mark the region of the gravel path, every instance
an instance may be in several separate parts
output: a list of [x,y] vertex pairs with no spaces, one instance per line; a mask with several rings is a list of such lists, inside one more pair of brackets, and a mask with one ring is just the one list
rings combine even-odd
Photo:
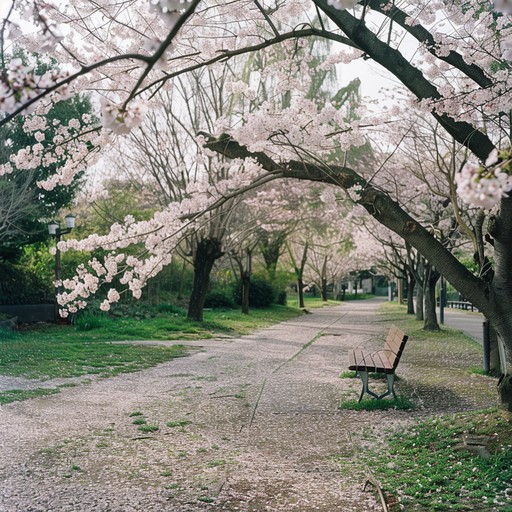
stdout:
[[[464,368],[479,363],[475,351],[456,355],[444,374],[438,371],[435,380],[425,372],[423,378],[418,376],[418,367],[427,356],[411,339],[400,364],[397,391],[412,396],[421,407],[413,412],[399,411],[366,412],[340,411],[337,407],[341,397],[357,398],[360,387],[359,381],[339,378],[339,373],[347,367],[347,351],[351,348],[385,336],[388,326],[374,313],[380,302],[371,300],[316,310],[312,313],[241,338],[188,343],[196,348],[191,355],[138,373],[126,374],[63,390],[61,394],[0,406],[0,512],[121,512],[266,511],[333,512],[382,510],[371,492],[362,492],[365,475],[359,471],[341,471],[354,456],[360,460],[369,445],[377,441],[383,428],[401,429],[421,416],[486,407],[494,395],[493,381],[476,375],[453,379],[455,365]],[[142,433],[132,422],[140,417],[159,431]]]

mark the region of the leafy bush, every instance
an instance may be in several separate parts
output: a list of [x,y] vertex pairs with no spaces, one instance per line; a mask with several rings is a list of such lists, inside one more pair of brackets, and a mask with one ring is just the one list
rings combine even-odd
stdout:
[[277,297],[276,295],[275,303],[279,305],[287,305],[287,293],[285,290],[281,290],[277,292]]
[[225,291],[217,290],[213,290],[206,295],[204,307],[209,308],[226,309],[230,309],[235,307],[235,303],[231,294]]
[[77,331],[87,331],[103,327],[105,327],[110,321],[108,317],[98,312],[90,312],[92,311],[80,311],[75,318],[74,324]]
[[156,305],[156,309],[158,313],[163,313],[174,314],[180,316],[185,316],[186,313],[184,309],[180,307],[173,304],[164,303]]
[[[266,278],[258,276],[252,276],[249,289],[249,306],[255,308],[265,308],[274,303],[275,291],[271,282]],[[233,296],[235,303],[240,305],[242,301],[242,284],[240,280],[235,286],[233,292]]]
[[54,296],[55,292],[54,288],[46,283],[34,272],[22,266],[3,262],[0,266],[0,304],[6,305],[27,304],[38,304],[54,302]]

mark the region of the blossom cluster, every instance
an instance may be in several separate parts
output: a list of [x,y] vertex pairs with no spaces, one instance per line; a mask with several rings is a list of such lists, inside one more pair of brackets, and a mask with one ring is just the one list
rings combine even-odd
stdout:
[[138,127],[142,124],[147,108],[145,104],[141,102],[131,102],[126,105],[119,105],[104,100],[102,104],[103,124],[104,128],[111,130],[117,134],[127,134],[133,129]]
[[510,151],[501,151],[493,150],[483,166],[471,162],[467,162],[461,171],[456,177],[457,187],[457,191],[463,201],[473,206],[489,209],[493,208],[503,197],[508,197],[508,193],[512,190],[512,153]]
[[26,134],[33,137],[33,143],[10,155],[10,161],[0,166],[0,176],[17,170],[23,171],[47,168],[52,165],[56,165],[56,171],[52,173],[44,180],[37,181],[37,186],[46,190],[52,190],[58,185],[70,185],[77,174],[83,171],[97,156],[97,149],[105,144],[104,137],[99,131],[95,129],[96,121],[94,117],[89,114],[83,114],[80,119],[72,118],[66,123],[62,123],[59,119],[50,120],[44,115],[39,115],[42,106],[38,106],[35,114],[26,117],[23,127]]
[[[62,283],[64,290],[59,296],[58,301],[61,308],[61,316],[65,316],[85,307],[87,299],[113,280],[114,276],[118,277],[123,289],[137,299],[141,297],[142,291],[148,280],[170,263],[178,245],[192,233],[197,233],[205,221],[204,212],[216,206],[229,194],[256,179],[261,172],[261,166],[251,159],[244,160],[236,159],[227,164],[226,174],[233,174],[234,180],[222,179],[213,185],[209,180],[199,180],[188,185],[186,191],[191,197],[170,203],[163,211],[157,211],[150,220],[136,222],[133,216],[127,216],[122,223],[114,223],[107,235],[94,234],[82,240],[69,239],[59,242],[59,249],[64,252],[69,250],[90,251],[99,248],[110,251],[101,262],[95,259],[80,267],[76,275]],[[100,306],[103,311],[108,311],[111,304],[120,300],[120,293],[111,287]],[[145,248],[137,255],[126,254],[128,248],[140,243]]]
[[[13,112],[30,101],[51,89],[64,80],[69,77],[70,73],[66,71],[51,70],[41,75],[36,74],[34,66],[30,65],[25,65],[22,60],[18,58],[13,58],[9,63],[6,72],[0,75],[0,110],[9,114]],[[59,99],[64,99],[70,96],[70,87],[64,84],[54,90]],[[29,114],[35,111],[36,105],[37,104],[33,103],[25,108],[25,113]]]

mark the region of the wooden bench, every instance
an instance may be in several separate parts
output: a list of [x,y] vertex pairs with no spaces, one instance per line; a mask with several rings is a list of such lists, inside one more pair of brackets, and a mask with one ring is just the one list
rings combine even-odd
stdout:
[[[382,350],[372,352],[361,349],[355,349],[349,353],[349,369],[357,372],[363,383],[363,388],[358,402],[360,402],[365,392],[378,399],[380,399],[391,394],[396,399],[393,385],[394,385],[395,372],[407,340],[408,336],[395,326],[392,326],[389,332]],[[368,389],[368,373],[386,373],[388,388],[385,393],[379,395]]]

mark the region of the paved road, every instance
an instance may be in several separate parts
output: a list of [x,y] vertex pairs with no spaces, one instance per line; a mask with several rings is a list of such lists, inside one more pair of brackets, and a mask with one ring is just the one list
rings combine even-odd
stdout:
[[483,343],[483,322],[486,318],[481,313],[457,310],[449,308],[445,308],[444,311],[446,325],[463,331],[463,332],[477,341],[481,344]]

